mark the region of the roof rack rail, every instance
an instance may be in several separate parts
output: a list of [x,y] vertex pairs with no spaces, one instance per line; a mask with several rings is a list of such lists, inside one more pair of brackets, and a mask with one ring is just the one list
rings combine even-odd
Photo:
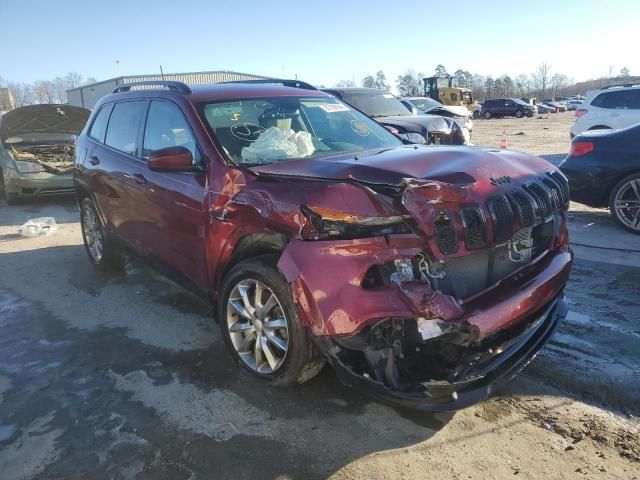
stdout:
[[626,88],[631,87],[640,86],[640,83],[630,83],[628,84],[618,84],[610,85],[603,87],[601,87],[602,90],[616,87],[624,87]]
[[310,90],[317,90],[317,88],[310,84],[306,82],[298,80],[290,79],[283,79],[273,78],[271,79],[241,80],[234,81],[220,82],[226,84],[234,83],[251,84],[263,84],[280,85],[294,88],[298,88]]
[[182,82],[178,81],[172,81],[159,80],[155,81],[142,81],[129,83],[119,86],[113,90],[113,93],[117,93],[130,91],[132,87],[139,86],[162,86],[166,87],[170,90],[185,94],[191,94],[192,92],[188,85]]

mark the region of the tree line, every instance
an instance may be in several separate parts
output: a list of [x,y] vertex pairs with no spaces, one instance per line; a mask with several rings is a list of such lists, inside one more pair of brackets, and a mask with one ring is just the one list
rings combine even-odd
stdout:
[[[536,97],[542,99],[581,94],[585,93],[583,83],[576,84],[573,79],[561,72],[554,72],[552,66],[546,61],[542,61],[532,73],[523,73],[513,77],[505,74],[497,77],[476,74],[463,69],[458,69],[450,74],[444,65],[438,64],[431,76],[444,77],[453,77],[453,85],[457,87],[468,88],[472,91],[473,98],[480,102],[492,98],[517,97]],[[398,76],[395,83],[399,96],[420,96],[424,94],[423,83],[424,73],[409,69],[403,74]],[[383,71],[379,71],[374,75],[368,75],[361,80],[361,87],[389,90],[390,86]],[[617,73],[611,65],[607,75],[592,81],[600,87],[613,82],[632,78],[628,68],[624,67]],[[356,87],[355,83],[351,80],[342,80],[335,85],[339,87]]]
[[7,81],[0,76],[0,87],[7,87],[13,98],[16,108],[35,103],[55,103],[66,104],[68,100],[66,91],[73,88],[97,82],[92,76],[85,79],[82,75],[76,72],[70,72],[64,76],[55,78],[51,80],[39,80],[31,83]]

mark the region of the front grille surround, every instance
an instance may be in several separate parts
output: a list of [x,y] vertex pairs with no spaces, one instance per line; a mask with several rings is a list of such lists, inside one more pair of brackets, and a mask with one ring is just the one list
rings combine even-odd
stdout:
[[[523,228],[534,227],[542,222],[547,222],[554,215],[567,206],[569,190],[567,180],[558,172],[550,172],[543,176],[520,187],[512,189],[505,194],[490,197],[484,206],[475,203],[461,205],[459,215],[453,215],[447,210],[440,210],[435,216],[433,222],[434,242],[443,255],[457,254],[459,241],[463,239],[466,250],[479,250],[487,247],[490,241],[497,245],[507,242],[511,239],[515,231]],[[493,224],[493,237],[489,239],[488,220]]]

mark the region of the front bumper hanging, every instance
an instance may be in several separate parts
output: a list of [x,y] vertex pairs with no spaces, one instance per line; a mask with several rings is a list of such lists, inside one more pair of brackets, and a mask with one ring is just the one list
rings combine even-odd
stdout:
[[367,374],[359,373],[340,359],[341,347],[330,337],[315,337],[316,343],[337,372],[338,377],[344,384],[368,391],[375,397],[388,403],[428,411],[448,411],[463,408],[486,399],[498,388],[510,380],[529,364],[553,333],[561,321],[566,317],[568,309],[564,296],[561,292],[539,311],[514,327],[495,336],[484,339],[480,347],[470,351],[461,357],[456,368],[451,371],[446,380],[427,381],[410,384],[403,384],[397,388],[391,388]]

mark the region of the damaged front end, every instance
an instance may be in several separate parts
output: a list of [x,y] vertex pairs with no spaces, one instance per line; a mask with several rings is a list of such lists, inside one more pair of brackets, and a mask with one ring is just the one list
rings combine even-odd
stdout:
[[491,196],[477,188],[465,188],[452,182],[409,180],[394,192],[385,187],[370,194],[384,197],[390,210],[395,201],[395,215],[387,215],[386,221],[370,217],[360,217],[306,205],[301,208],[309,222],[300,239],[290,240],[277,265],[289,283],[302,322],[309,328],[316,343],[346,384],[364,387],[386,401],[426,410],[452,410],[480,401],[526,366],[544,344],[568,311],[562,293],[571,269],[572,258],[566,233],[566,184],[554,173],[516,185],[491,190]]

